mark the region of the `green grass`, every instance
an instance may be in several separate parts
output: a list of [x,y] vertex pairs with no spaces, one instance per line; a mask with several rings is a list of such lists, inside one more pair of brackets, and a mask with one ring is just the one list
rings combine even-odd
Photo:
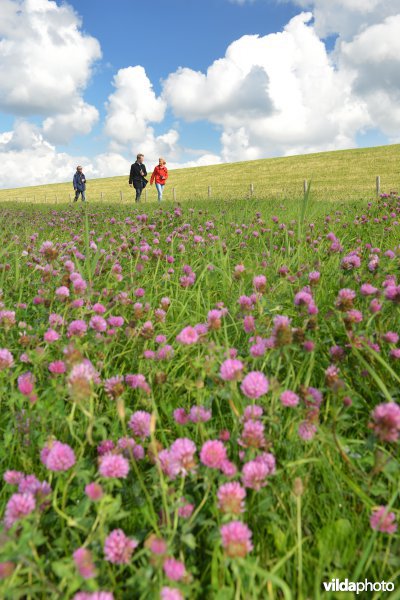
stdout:
[[[234,163],[204,167],[172,170],[165,191],[165,200],[173,200],[173,187],[178,201],[201,199],[207,199],[209,185],[211,189],[211,197],[223,199],[242,199],[250,196],[250,184],[254,186],[253,197],[281,199],[299,197],[303,194],[303,180],[312,181],[312,198],[319,200],[350,200],[369,199],[376,194],[376,176],[381,176],[381,191],[388,192],[400,189],[399,159],[400,155],[400,144],[380,147],[338,151]],[[68,201],[73,195],[72,183],[61,183],[49,185],[0,190],[0,201],[42,202],[57,203]],[[121,202],[132,202],[134,191],[129,186],[127,176],[90,180],[87,187],[88,199],[92,201]],[[142,200],[156,201],[156,188],[148,186]],[[149,170],[153,166],[148,164]]]
[[[376,439],[368,426],[374,406],[388,401],[399,402],[400,361],[390,354],[396,345],[384,342],[384,333],[398,330],[400,305],[386,299],[383,285],[387,277],[398,273],[399,257],[390,258],[385,252],[399,247],[398,204],[393,197],[386,202],[306,202],[300,203],[257,200],[253,202],[199,201],[195,208],[186,203],[179,212],[172,203],[147,207],[101,203],[73,206],[1,204],[4,222],[0,235],[0,309],[15,311],[15,325],[0,324],[0,348],[8,348],[16,359],[13,367],[0,371],[0,469],[15,469],[51,483],[50,504],[33,512],[6,532],[0,525],[1,561],[12,562],[12,573],[0,581],[0,598],[7,600],[70,600],[78,590],[113,590],[115,600],[158,600],[162,586],[178,587],[189,600],[338,600],[347,596],[323,591],[322,585],[333,578],[393,582],[396,592],[358,595],[373,600],[396,600],[400,573],[400,535],[372,531],[369,520],[374,507],[386,505],[400,523],[399,443]],[[228,455],[241,471],[242,410],[254,401],[245,398],[238,381],[223,382],[218,374],[228,348],[236,348],[246,372],[261,371],[269,377],[270,390],[255,402],[262,406],[267,448],[276,457],[277,471],[259,491],[247,489],[244,514],[223,515],[217,504],[217,488],[228,480],[216,469],[207,469],[199,462],[199,451],[206,440],[217,439],[222,430],[229,430]],[[144,461],[131,461],[128,479],[112,480],[99,477],[96,447],[104,440],[126,437],[129,418],[136,409],[150,411],[154,418],[153,438],[166,449],[178,437],[188,437],[197,445],[197,469],[185,476],[170,480],[153,465],[150,440],[143,441],[146,453]],[[292,318],[293,339],[256,357],[250,354],[251,334],[245,334],[239,297],[253,293],[253,276],[265,274],[268,288],[258,299],[253,311],[257,336],[269,337],[276,314]],[[89,359],[103,378],[141,372],[151,386],[151,394],[125,386],[118,400],[109,398],[102,384],[83,391],[67,384],[71,368],[84,358]],[[247,523],[253,534],[254,550],[244,558],[227,558],[221,545],[220,527],[235,517]],[[311,385],[323,393],[321,408],[313,418],[318,430],[314,438],[304,442],[297,433],[300,422],[310,417],[304,396],[297,407],[282,407],[279,394],[290,389],[301,395]],[[77,318],[90,322],[94,302],[103,302],[107,316],[123,316],[125,324],[111,335],[96,335],[91,327],[83,338],[67,337],[68,325]],[[184,561],[190,577],[177,583],[168,580],[144,543],[153,532],[167,541],[169,555]],[[117,527],[140,542],[128,565],[113,565],[104,560],[104,538]],[[66,472],[50,472],[40,460],[40,451],[52,436],[74,448],[77,464]],[[207,322],[208,311],[221,301],[228,310],[220,325],[191,347],[178,344],[175,337],[185,326]],[[199,405],[212,410],[212,419],[205,423],[178,425],[173,418],[173,409]],[[353,308],[362,312],[363,321],[349,325],[335,303],[341,287],[356,290]],[[310,316],[305,308],[294,304],[294,295],[310,282],[308,274],[316,269],[322,277],[311,289],[320,313]],[[99,575],[87,582],[78,573],[71,554],[82,545],[91,551]],[[154,337],[163,333],[176,352],[170,361],[145,360],[143,351],[158,349]],[[332,361],[329,348],[340,344],[345,354],[338,364],[341,385],[331,386],[324,373]],[[27,370],[34,374],[37,400],[31,403],[18,389],[18,377]],[[60,339],[50,344],[43,340],[52,312],[61,315],[66,322],[58,328]],[[378,287],[382,311],[371,313],[370,298],[358,293],[364,281]],[[64,262],[70,259],[87,283],[85,291],[75,293]],[[84,490],[87,482],[100,481],[106,494],[99,503],[88,502]],[[0,488],[0,520],[16,487],[5,483]],[[359,269],[341,269],[342,257],[355,250],[362,260]],[[182,495],[196,507],[191,518],[178,518],[178,506]],[[54,360],[66,360],[67,374],[52,377],[47,365]],[[191,287],[182,287],[180,279],[188,263],[198,276]],[[164,322],[157,320],[157,311],[164,296],[171,300]],[[327,235],[331,230],[340,240],[344,252],[332,252]],[[371,247],[381,248],[379,268],[369,269]],[[57,299],[55,289],[66,284],[72,293],[66,303]],[[155,332],[151,337],[143,335],[143,324],[151,319]],[[41,244],[52,239],[56,252],[45,255]],[[246,448],[245,462],[255,458],[262,449]],[[303,339],[315,342],[314,351],[304,352]],[[136,301],[148,304],[148,312],[133,308]],[[233,276],[238,263],[246,267],[241,277]],[[379,343],[380,353],[375,352],[365,341]],[[123,279],[119,280],[113,267],[120,264]],[[138,288],[146,289],[144,299],[134,295]],[[289,269],[286,278],[278,271],[284,264]],[[70,302],[78,297],[84,300],[83,307]],[[137,219],[146,210],[147,224]]]

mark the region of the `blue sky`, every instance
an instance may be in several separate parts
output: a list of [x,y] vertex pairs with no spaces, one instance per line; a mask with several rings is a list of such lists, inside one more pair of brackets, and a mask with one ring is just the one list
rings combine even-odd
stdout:
[[[229,44],[244,35],[251,34],[263,35],[281,30],[290,19],[300,11],[291,3],[270,0],[247,4],[240,4],[226,0],[204,0],[200,2],[192,0],[174,0],[170,2],[155,0],[151,4],[151,8],[138,14],[136,1],[130,0],[98,1],[94,7],[93,0],[74,0],[69,2],[83,19],[83,30],[100,40],[103,55],[85,93],[85,99],[98,107],[104,117],[105,111],[103,106],[112,90],[111,80],[112,74],[121,68],[136,64],[143,65],[156,93],[161,93],[161,81],[167,78],[169,74],[181,66],[203,71],[217,58],[223,56]],[[184,144],[196,148],[206,148],[217,153],[219,148],[219,132],[217,128],[204,121],[187,124],[181,128],[181,138]],[[92,137],[82,136],[74,142],[89,152],[94,151],[102,137],[100,124]],[[161,126],[157,128],[161,133],[176,121],[169,110]]]
[[90,177],[125,173],[136,151],[143,151],[149,164],[163,154],[171,167],[209,164],[399,142],[400,120],[398,105],[400,98],[400,0],[291,0],[173,0],[139,4],[133,0],[56,0],[0,0],[0,187],[68,180],[76,162],[83,162]]

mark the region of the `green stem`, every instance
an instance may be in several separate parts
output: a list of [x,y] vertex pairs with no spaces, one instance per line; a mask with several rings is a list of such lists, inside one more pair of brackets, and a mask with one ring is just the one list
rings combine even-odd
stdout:
[[303,567],[302,544],[302,528],[301,505],[301,495],[296,496],[297,520],[297,529],[298,551],[298,597],[300,600],[303,596],[302,592],[303,574]]
[[73,519],[68,516],[57,504],[57,503],[57,502],[58,480],[57,483],[53,493],[52,506],[55,511],[63,520],[64,521],[66,521],[68,527],[75,527],[86,533],[86,529],[80,525]]
[[206,502],[211,489],[211,485],[210,483],[201,502],[197,508],[193,513],[189,521],[189,525],[191,525],[205,504]]

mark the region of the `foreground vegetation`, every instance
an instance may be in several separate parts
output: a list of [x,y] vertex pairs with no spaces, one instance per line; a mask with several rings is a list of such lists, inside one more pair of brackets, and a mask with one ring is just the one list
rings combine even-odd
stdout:
[[[332,579],[397,583],[400,572],[399,500],[400,370],[399,321],[400,201],[394,196],[367,203],[296,202],[197,202],[195,206],[166,203],[158,206],[103,204],[47,206],[3,205],[0,259],[0,312],[1,464],[4,483],[0,492],[1,519],[0,597],[4,598],[153,599],[207,598],[218,600],[343,597],[322,587]],[[388,598],[391,594],[378,592],[359,597]]]
[[[185,169],[172,170],[165,191],[165,199],[172,201],[174,197],[178,201],[206,199],[210,190],[211,197],[220,200],[240,200],[250,197],[261,199],[265,198],[285,200],[302,197],[304,180],[312,181],[313,199],[326,201],[368,199],[374,194],[376,186],[376,176],[380,175],[382,189],[388,191],[399,190],[399,160],[400,144],[379,147],[319,153],[281,158],[276,158]],[[0,201],[16,200],[20,202],[51,203],[61,203],[73,199],[72,183],[68,182],[59,184],[0,190]],[[88,197],[90,201],[97,201],[118,203],[133,202],[133,190],[128,186],[128,172],[126,176],[89,180],[88,185]],[[157,200],[156,188],[148,186],[142,198],[151,203]],[[145,163],[149,171],[155,166]],[[249,190],[253,183],[253,191]]]

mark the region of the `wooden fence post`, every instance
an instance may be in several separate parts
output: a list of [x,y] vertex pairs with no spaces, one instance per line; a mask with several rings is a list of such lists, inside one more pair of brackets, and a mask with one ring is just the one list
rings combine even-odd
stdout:
[[145,188],[144,192],[145,190],[145,201],[147,201],[147,188]]
[[380,195],[380,177],[379,174],[376,178],[376,195]]
[[173,200],[176,201],[176,188],[174,187],[172,188],[173,196]]
[[250,197],[252,197],[254,192],[254,184],[252,183],[250,183],[250,190],[249,188],[250,193]]
[[121,203],[123,200],[123,194],[121,190],[120,191],[120,197]]
[[101,190],[100,198],[101,202],[103,199],[103,193]]
[[304,179],[303,182],[303,189],[304,195],[307,194],[308,188],[308,183],[306,179]]
[[208,198],[211,198],[212,190],[211,186],[208,186]]

